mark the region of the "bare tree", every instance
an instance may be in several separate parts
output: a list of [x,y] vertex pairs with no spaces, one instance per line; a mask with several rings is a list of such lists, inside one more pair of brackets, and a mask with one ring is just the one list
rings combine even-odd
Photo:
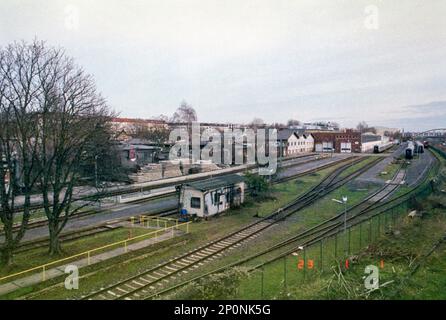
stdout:
[[89,147],[103,130],[111,116],[104,99],[98,94],[92,77],[76,66],[71,58],[66,57],[63,51],[58,49],[46,49],[41,43],[41,49],[44,53],[38,64],[38,77],[42,92],[39,96],[40,103],[38,127],[41,136],[38,142],[40,153],[36,164],[42,173],[39,177],[39,182],[42,195],[44,208],[48,221],[50,240],[50,255],[57,254],[61,252],[59,237],[70,216],[80,209],[80,206],[74,207],[74,188],[80,181],[83,164],[89,159]]
[[358,131],[362,133],[366,132],[369,126],[368,125],[365,121],[362,121],[358,123],[357,127],[356,127]]
[[257,128],[266,126],[265,125],[265,123],[262,119],[258,118],[254,118],[249,125],[253,128]]
[[180,106],[173,115],[170,121],[176,123],[182,123],[182,122],[190,124],[191,123],[197,121],[197,114],[194,108],[185,101],[182,101],[181,105]]
[[[50,243],[49,254],[56,254],[60,252],[59,236],[71,215],[83,206],[74,206],[75,186],[78,185],[86,167],[93,160],[97,161],[100,139],[104,149],[110,140],[106,127],[111,115],[103,98],[97,93],[93,79],[80,68],[59,49],[46,48],[44,43],[35,41],[31,44],[15,43],[0,51],[0,151],[3,161],[0,173],[1,212],[0,216],[5,232],[5,239],[2,248],[2,260],[5,264],[10,261],[13,250],[23,237],[31,212],[31,191],[40,192],[44,210],[48,220]],[[18,197],[20,195],[20,205],[23,212],[19,231],[14,234],[13,229],[14,214]],[[7,177],[12,177],[12,183],[7,183]]]
[[293,119],[289,119],[287,122],[287,126],[290,127],[300,126],[301,125],[301,121]]
[[166,142],[168,141],[170,132],[166,127],[156,126],[152,128],[142,124],[134,124],[132,127],[132,136],[136,138],[147,140],[159,148],[163,148]]
[[[41,46],[36,43],[28,46],[23,43],[16,43],[5,48],[0,51],[0,153],[2,164],[0,171],[0,204],[1,208],[0,217],[4,233],[4,240],[0,248],[1,252],[1,264],[7,264],[11,262],[13,251],[24,236],[31,214],[31,194],[40,177],[41,171],[37,169],[37,159],[40,151],[38,142],[41,138],[40,132],[37,127],[39,120],[40,98],[42,91],[39,81],[39,61],[45,56]],[[19,225],[18,231],[14,232],[13,223],[17,220]],[[16,219],[16,211],[21,208],[21,219]]]

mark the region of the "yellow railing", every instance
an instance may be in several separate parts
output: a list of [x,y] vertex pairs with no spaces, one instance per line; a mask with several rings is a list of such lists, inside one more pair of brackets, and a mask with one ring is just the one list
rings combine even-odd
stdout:
[[[91,249],[87,251],[54,261],[38,266],[19,272],[5,276],[0,278],[0,282],[9,279],[38,270],[42,270],[42,281],[46,281],[46,272],[50,266],[54,267],[54,266],[63,262],[66,262],[76,258],[87,257],[87,265],[90,265],[91,254],[96,252],[113,247],[124,245],[124,251],[126,254],[128,247],[128,243],[137,240],[141,240],[146,237],[154,236],[155,239],[157,239],[159,233],[164,233],[167,231],[171,230],[172,239],[174,236],[174,231],[175,229],[179,230],[179,228],[185,226],[186,230],[186,233],[189,233],[189,226],[190,222],[179,223],[177,219],[168,218],[164,218],[145,216],[141,216],[140,221],[144,221],[150,225],[150,221],[156,221],[159,227],[161,221],[169,221],[175,223],[171,226],[167,226],[165,223],[165,226],[158,230],[156,230],[140,235],[123,240],[119,241],[97,248]],[[134,222],[134,217],[131,217],[132,225]]]

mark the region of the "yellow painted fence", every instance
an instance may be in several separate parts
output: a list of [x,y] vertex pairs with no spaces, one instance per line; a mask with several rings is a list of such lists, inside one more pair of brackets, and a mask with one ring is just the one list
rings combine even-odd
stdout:
[[46,273],[49,268],[54,268],[75,259],[87,258],[87,265],[90,265],[90,261],[93,254],[106,249],[124,247],[124,251],[126,254],[129,243],[135,243],[152,237],[157,239],[160,234],[164,234],[170,230],[173,239],[175,230],[183,229],[187,233],[189,233],[189,225],[191,222],[187,222],[179,223],[178,219],[141,215],[138,217],[131,217],[130,220],[133,226],[137,221],[141,226],[157,228],[156,230],[140,235],[92,249],[64,258],[41,265],[19,272],[5,276],[0,278],[0,282],[11,279],[36,271],[42,271],[42,281],[46,281]]

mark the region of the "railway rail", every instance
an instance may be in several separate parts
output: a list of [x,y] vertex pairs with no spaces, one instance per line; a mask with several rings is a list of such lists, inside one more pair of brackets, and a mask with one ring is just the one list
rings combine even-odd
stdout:
[[[284,257],[304,247],[308,247],[321,241],[322,239],[330,237],[338,233],[343,226],[344,222],[339,220],[345,213],[341,213],[322,222],[321,223],[294,236],[284,240],[262,251],[230,264],[180,283],[170,287],[153,292],[149,295],[144,297],[144,299],[151,299],[176,289],[199,279],[215,273],[221,272],[232,267],[238,266],[270,253],[274,252],[279,249],[287,249],[286,251],[251,268],[251,270],[255,270],[268,263]],[[350,208],[348,212],[357,211],[347,219],[350,228],[373,216],[380,213],[373,213],[375,210],[395,202],[412,194],[414,190],[408,191],[401,195],[388,201],[382,202],[367,203],[371,198],[380,194],[381,200],[385,199],[394,192],[395,188],[387,188],[385,186],[356,205]],[[401,166],[398,171],[393,177],[397,177],[402,168]],[[420,183],[416,189],[420,187],[424,183]],[[425,182],[428,176],[425,177]],[[298,245],[295,244],[300,241]]]
[[[348,158],[326,164],[310,170],[283,178],[277,179],[272,182],[275,184],[285,182],[309,174],[337,165],[346,161],[348,161]],[[139,204],[146,203],[157,200],[172,197],[177,194],[176,190],[171,192],[167,192],[159,195],[155,195],[150,197],[132,200],[125,203],[127,204]],[[89,209],[72,215],[72,218],[80,218],[88,216],[93,214],[97,214],[106,212],[110,209],[104,209],[100,210],[94,209]],[[35,221],[28,223],[27,229],[31,229],[46,226],[48,222],[45,218],[41,220]],[[166,208],[165,210],[155,212],[149,215],[156,215],[165,214],[175,209],[174,207],[170,208]],[[314,160],[300,162],[290,165],[295,166],[303,164]],[[17,231],[20,229],[20,225],[15,225],[17,226],[13,226],[13,231]],[[296,158],[299,159],[309,157],[315,155],[309,155]],[[291,161],[296,160],[294,158],[287,161]],[[0,235],[4,234],[0,230]]]
[[[127,216],[126,218],[116,219],[112,220],[86,228],[78,229],[66,232],[60,235],[61,242],[65,242],[72,241],[113,230],[118,228],[117,224],[130,219]],[[35,249],[48,246],[49,244],[49,240],[46,236],[41,238],[21,243],[15,250],[14,253],[23,253]],[[277,184],[302,176],[316,172],[348,160],[348,158],[334,163],[330,163],[305,172],[293,175],[288,177],[277,179],[272,183]],[[178,211],[176,207],[172,207],[146,214],[149,216],[156,216],[163,217],[176,214]],[[177,192],[173,192],[155,196],[150,197],[152,198],[139,199],[127,202],[134,204],[147,202],[166,197],[174,196]],[[79,218],[96,213],[100,213],[101,211],[90,210],[78,214],[74,217]],[[29,229],[43,226],[47,224],[47,220],[32,223],[28,225]]]
[[[109,231],[115,230],[123,227],[120,223],[132,221],[129,216],[124,218],[111,220],[106,222],[89,227],[80,229],[72,230],[62,233],[59,238],[61,242],[65,242],[77,240],[85,237],[89,237]],[[44,237],[39,239],[35,239],[21,243],[14,251],[14,253],[21,253],[25,252],[42,247],[46,247],[49,245],[49,241],[48,237]],[[176,209],[167,209],[155,214],[149,215],[150,216],[164,217],[172,215],[178,212]],[[138,224],[140,221],[136,220],[135,224]]]
[[343,172],[364,159],[355,159],[335,170],[309,191],[299,197],[286,206],[259,220],[225,236],[199,247],[139,274],[126,279],[106,288],[101,289],[81,298],[86,299],[137,299],[147,295],[155,291],[161,287],[171,279],[173,280],[181,274],[187,274],[189,268],[197,268],[205,263],[213,260],[218,257],[222,256],[225,251],[239,247],[244,243],[256,237],[263,231],[273,226],[279,221],[296,212],[328,193],[349,181],[382,160],[382,157],[373,161],[362,168],[355,171],[346,177],[338,177]]
[[[115,190],[112,190],[104,192],[98,192],[92,195],[86,195],[78,197],[73,201],[88,201],[95,200],[99,198],[106,198],[129,194],[134,193],[149,191],[160,188],[169,187],[174,187],[181,184],[181,182],[160,182],[159,185],[141,186],[130,186]],[[309,161],[299,162],[295,162],[298,160],[312,157],[317,158],[318,155],[312,154],[304,155],[292,158],[282,159],[284,166],[290,166],[303,164]],[[223,172],[216,172],[209,177],[211,177],[224,175],[234,173],[238,173],[250,169],[258,168],[255,164],[248,168],[243,168],[233,171],[229,173]],[[36,203],[30,205],[30,210],[42,209],[43,207],[42,203]],[[198,177],[189,177],[188,182],[196,181],[208,178]],[[24,208],[20,206],[16,206],[13,211],[16,212],[21,212]],[[174,194],[176,192],[172,192],[170,195]],[[164,195],[160,195],[161,198]]]

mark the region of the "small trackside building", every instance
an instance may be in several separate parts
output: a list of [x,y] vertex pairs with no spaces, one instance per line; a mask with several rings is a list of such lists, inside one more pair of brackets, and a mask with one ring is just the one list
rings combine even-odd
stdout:
[[233,174],[231,175],[211,178],[203,181],[190,182],[183,185],[180,191],[180,206],[187,214],[199,217],[206,217],[214,215],[224,211],[232,207],[240,206],[244,201],[245,185],[243,176]]

